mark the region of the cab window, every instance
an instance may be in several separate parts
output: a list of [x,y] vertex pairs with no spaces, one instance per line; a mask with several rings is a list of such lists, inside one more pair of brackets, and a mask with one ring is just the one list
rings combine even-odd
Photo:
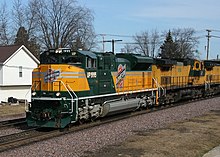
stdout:
[[199,63],[196,63],[196,69],[199,69]]
[[88,57],[86,57],[86,68],[96,68],[96,60],[92,58]]

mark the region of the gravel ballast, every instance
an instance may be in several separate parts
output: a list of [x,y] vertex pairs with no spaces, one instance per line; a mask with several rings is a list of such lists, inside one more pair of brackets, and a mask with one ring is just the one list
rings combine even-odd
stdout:
[[78,132],[66,135],[48,140],[35,143],[28,146],[25,146],[8,151],[0,153],[0,157],[27,156],[72,156],[76,157],[80,156],[87,155],[91,152],[96,151],[106,146],[111,145],[115,145],[123,141],[127,138],[132,135],[137,131],[145,131],[151,129],[156,129],[165,127],[170,124],[176,122],[188,119],[208,113],[211,110],[220,110],[220,97],[211,99],[197,102],[193,102],[188,104],[168,109],[150,113],[114,122],[100,126],[95,127]]
[[[14,128],[16,127],[12,128],[9,128],[1,130],[0,131],[0,137],[3,136],[4,136],[15,133],[21,132],[24,131],[19,128]],[[14,119],[25,118],[25,113],[21,113],[23,114],[18,114],[6,116],[0,117],[0,123],[2,121],[13,120]]]

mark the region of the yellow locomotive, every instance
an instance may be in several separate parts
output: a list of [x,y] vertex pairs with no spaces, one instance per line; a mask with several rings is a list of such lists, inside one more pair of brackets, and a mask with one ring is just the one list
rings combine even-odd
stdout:
[[52,49],[41,54],[41,63],[38,68],[34,69],[33,74],[32,100],[26,113],[28,125],[31,126],[62,128],[72,123],[88,121],[110,115],[128,111],[133,111],[142,108],[148,108],[176,102],[182,99],[186,99],[200,97],[215,94],[219,92],[220,77],[219,76],[219,63],[214,61],[180,60],[156,59],[135,54],[124,54],[102,53],[87,51],[72,51],[69,49],[60,49],[56,50]]

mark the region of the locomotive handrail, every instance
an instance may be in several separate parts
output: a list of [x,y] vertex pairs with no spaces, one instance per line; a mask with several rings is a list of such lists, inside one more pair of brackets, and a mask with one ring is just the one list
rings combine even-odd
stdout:
[[60,81],[63,85],[71,97],[71,113],[73,113],[73,96],[70,92],[68,88],[66,86],[63,81]]
[[[34,81],[34,83],[32,85],[30,89],[32,89],[33,85],[36,85],[34,89],[34,91],[42,83],[40,81]],[[40,87],[40,90],[41,90],[41,87]],[[38,84],[37,83],[38,83]],[[37,85],[36,84],[37,84]]]
[[[76,121],[78,117],[78,99],[79,101],[78,97],[71,87],[68,85],[70,84],[67,84],[68,88],[70,88],[71,91],[74,95],[76,98]],[[72,107],[73,109],[73,105],[72,103]],[[73,99],[72,100],[73,102]]]
[[163,88],[157,81],[154,77],[152,77],[155,82],[158,89],[158,93],[160,97],[161,96],[160,89],[160,87],[163,91],[163,95],[166,95],[166,89]]
[[[78,113],[78,98],[74,91],[72,89],[67,83],[66,86],[62,80],[61,82],[71,97],[71,110],[70,114],[74,113],[73,112],[73,104],[74,100],[72,99],[74,99],[72,94],[70,93],[72,92],[77,99],[76,102],[76,119],[77,121]],[[71,89],[71,92],[70,91]]]
[[205,81],[205,90],[210,89],[210,82],[209,81]]

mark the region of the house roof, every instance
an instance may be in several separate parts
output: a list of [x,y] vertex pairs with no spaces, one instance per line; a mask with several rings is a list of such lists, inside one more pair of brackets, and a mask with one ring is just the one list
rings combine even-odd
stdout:
[[21,46],[15,45],[11,45],[7,46],[0,46],[0,63],[4,63],[10,56],[18,50]]
[[40,63],[38,59],[23,45],[10,45],[6,46],[0,46],[0,64],[3,64],[12,58],[20,49],[24,49],[27,54],[38,64]]

